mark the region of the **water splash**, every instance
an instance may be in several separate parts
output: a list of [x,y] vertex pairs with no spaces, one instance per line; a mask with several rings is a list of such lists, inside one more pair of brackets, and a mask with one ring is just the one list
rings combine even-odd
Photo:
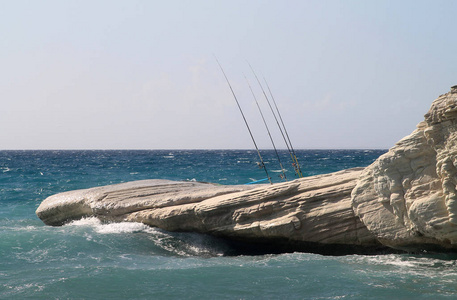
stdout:
[[[148,239],[156,246],[172,255],[185,256],[202,256],[206,257],[223,256],[226,252],[231,250],[229,246],[219,239],[206,235],[191,233],[174,233],[151,227],[141,223],[131,222],[109,223],[105,223],[94,217],[90,217],[71,222],[63,227],[74,227],[91,228],[95,234],[107,235],[112,234],[137,234],[139,233],[146,234]],[[93,234],[85,232],[85,236],[87,240],[94,240]]]

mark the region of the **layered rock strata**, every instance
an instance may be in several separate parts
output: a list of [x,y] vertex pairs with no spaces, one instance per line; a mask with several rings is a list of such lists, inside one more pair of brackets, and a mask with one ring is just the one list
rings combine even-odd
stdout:
[[353,213],[350,196],[362,169],[343,170],[335,173],[304,178],[279,184],[252,186],[247,185],[225,186],[194,182],[177,182],[161,180],[148,180],[67,192],[52,196],[43,201],[36,213],[47,225],[60,225],[79,218],[93,216],[108,222],[128,221],[139,222],[170,231],[187,231],[205,233],[238,241],[267,243],[273,242],[286,249],[303,249],[312,244],[337,245],[354,245],[362,247],[374,247],[380,245],[373,236]]
[[410,251],[430,249],[442,251],[457,251],[457,86],[453,86],[449,93],[442,95],[435,100],[425,118],[410,135],[404,138],[367,168],[351,169],[329,174],[303,178],[281,184],[254,186],[220,186],[204,183],[176,182],[159,180],[141,181],[64,193],[49,197],[38,207],[37,214],[46,224],[57,225],[86,216],[94,216],[106,221],[125,221],[140,222],[171,231],[194,231],[249,242],[278,243],[301,249],[314,245],[331,245],[365,247],[383,246]]
[[352,194],[353,209],[356,214],[379,241],[388,246],[407,250],[415,247],[428,248],[457,249],[457,194],[456,190],[457,172],[457,86],[453,86],[449,93],[440,96],[433,102],[429,111],[425,116],[425,120],[418,124],[416,130],[410,135],[401,140],[385,154],[364,170]]

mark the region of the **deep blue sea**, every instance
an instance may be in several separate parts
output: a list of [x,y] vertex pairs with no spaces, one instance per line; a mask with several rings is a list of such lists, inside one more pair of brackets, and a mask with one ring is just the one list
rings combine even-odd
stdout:
[[[264,172],[256,166],[257,152],[244,150],[157,150],[151,151],[0,151],[0,299],[457,299],[457,255],[412,255],[408,254],[328,256],[306,253],[228,256],[229,247],[220,240],[196,234],[170,233],[136,223],[102,224],[95,219],[85,219],[60,227],[45,226],[35,215],[35,210],[46,197],[64,191],[145,179],[195,180],[225,184],[241,184],[265,178]],[[305,176],[327,173],[353,167],[367,166],[386,150],[300,150],[296,153]],[[267,167],[276,183],[281,181],[278,165],[273,151],[262,151]],[[295,178],[287,151],[279,151],[289,179]]]

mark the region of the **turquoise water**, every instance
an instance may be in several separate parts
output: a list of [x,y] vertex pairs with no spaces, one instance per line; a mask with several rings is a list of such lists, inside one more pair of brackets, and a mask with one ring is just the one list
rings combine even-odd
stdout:
[[[45,226],[34,214],[41,201],[50,195],[63,191],[135,180],[155,178],[178,180],[208,181],[223,184],[237,184],[265,178],[264,172],[256,167],[256,151],[212,151],[169,150],[163,151],[0,151],[0,299],[286,299],[457,299],[457,255],[411,255],[407,254],[328,256],[305,253],[227,256],[231,249],[223,240],[196,234],[170,233],[136,223],[102,224],[95,219],[85,219],[60,227]],[[297,154],[305,175],[314,175],[369,164],[385,151],[381,150],[299,150]],[[279,171],[272,151],[264,151],[267,166],[276,182],[280,182]],[[287,177],[294,178],[293,167],[288,167]],[[281,152],[285,166],[289,154]]]

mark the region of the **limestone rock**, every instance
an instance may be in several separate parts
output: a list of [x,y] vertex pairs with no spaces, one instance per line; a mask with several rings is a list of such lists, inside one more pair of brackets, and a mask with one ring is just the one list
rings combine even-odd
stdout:
[[85,217],[95,216],[103,220],[112,221],[122,220],[124,215],[144,209],[156,209],[174,205],[176,206],[201,201],[205,199],[221,195],[255,188],[255,186],[246,185],[238,186],[226,186],[197,182],[180,182],[165,180],[142,180],[118,184],[65,192],[50,196],[41,203],[36,212],[37,216],[47,225],[62,225],[70,221],[79,219]]
[[439,97],[434,101],[424,119],[410,135],[404,138],[367,168],[351,169],[329,174],[310,177],[274,185],[242,186],[220,186],[204,183],[149,180],[68,192],[49,197],[38,207],[37,214],[46,224],[57,225],[86,216],[94,216],[106,221],[125,221],[140,222],[172,231],[194,231],[249,242],[280,243],[298,248],[311,245],[348,245],[368,247],[386,246],[397,249],[410,250],[438,249],[457,251],[457,86],[453,86],[450,92]]
[[419,123],[416,130],[410,135],[404,138],[371,165],[365,169],[352,193],[353,208],[356,214],[373,234],[384,244],[391,247],[410,250],[415,247],[424,248],[437,246],[442,248],[457,249],[457,194],[456,190],[457,178],[457,87],[453,87],[449,93],[442,95],[434,101],[423,122]]
[[67,192],[46,198],[37,210],[37,214],[46,224],[57,225],[86,216],[94,216],[106,221],[126,221],[139,222],[171,231],[188,231],[205,233],[241,241],[280,241],[284,244],[294,245],[299,248],[310,243],[341,245],[374,246],[380,245],[373,236],[353,213],[350,195],[362,170],[358,168],[300,179],[279,184],[250,186],[249,185],[225,186],[194,182],[177,182],[161,180],[148,180]]

